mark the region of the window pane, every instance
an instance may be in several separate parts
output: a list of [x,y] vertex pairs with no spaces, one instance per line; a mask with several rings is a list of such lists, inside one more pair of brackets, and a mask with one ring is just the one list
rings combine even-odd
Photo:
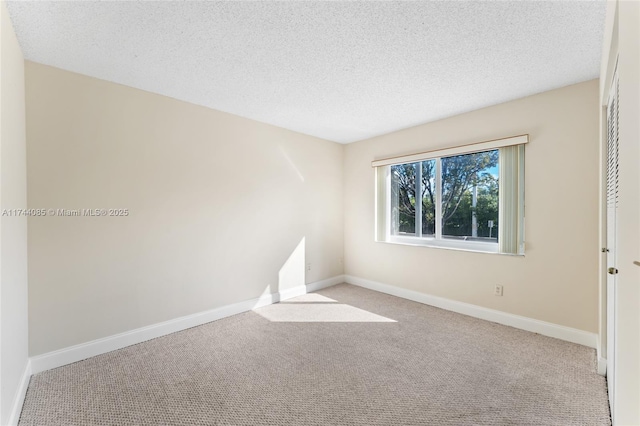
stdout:
[[442,158],[442,232],[443,238],[491,242],[498,242],[498,198],[499,154],[498,150],[485,152]]
[[419,163],[406,164],[391,166],[391,235],[415,235],[415,205],[416,199],[415,195],[416,181],[416,169]]
[[422,181],[421,185],[422,191],[422,237],[435,238],[435,204],[436,200],[435,177],[436,161],[434,160],[422,161]]

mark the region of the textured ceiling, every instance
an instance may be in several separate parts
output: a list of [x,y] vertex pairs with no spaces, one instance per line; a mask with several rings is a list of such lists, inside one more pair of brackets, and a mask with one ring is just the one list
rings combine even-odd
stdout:
[[395,2],[149,2],[138,1],[110,2],[90,1],[12,2],[7,5],[26,59],[180,99],[334,141],[346,143],[598,77],[605,12],[605,1]]

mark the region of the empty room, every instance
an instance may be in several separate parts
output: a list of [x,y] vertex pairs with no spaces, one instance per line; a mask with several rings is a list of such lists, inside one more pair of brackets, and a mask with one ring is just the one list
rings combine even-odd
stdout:
[[0,426],[204,425],[640,425],[640,28],[639,0],[525,1],[0,1]]

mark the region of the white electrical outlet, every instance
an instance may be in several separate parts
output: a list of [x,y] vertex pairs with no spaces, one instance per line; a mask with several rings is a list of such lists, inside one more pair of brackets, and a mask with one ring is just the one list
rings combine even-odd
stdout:
[[307,271],[311,271],[312,267],[311,269],[311,263],[307,263]]
[[494,295],[497,296],[503,296],[503,286],[501,285],[495,285],[494,290]]

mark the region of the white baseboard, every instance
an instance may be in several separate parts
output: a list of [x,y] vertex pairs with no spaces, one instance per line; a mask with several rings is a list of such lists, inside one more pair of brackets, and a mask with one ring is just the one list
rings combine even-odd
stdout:
[[24,402],[29,383],[32,373],[30,360],[28,360],[22,375],[20,381],[18,388],[15,395],[9,419],[8,426],[16,426],[18,423]]
[[597,358],[597,373],[602,376],[606,376],[607,368],[607,359],[599,356]]
[[290,289],[284,290],[283,290],[278,293],[277,302],[283,301],[291,298],[299,296],[305,294],[309,292],[306,286],[298,286]]
[[474,317],[555,338],[586,346],[595,349],[597,344],[597,334],[551,323],[470,304],[414,291],[345,274],[344,279],[347,283],[399,297]]
[[596,368],[597,373],[602,376],[606,376],[607,366],[607,359],[603,357],[602,358],[602,353],[601,340],[598,338],[596,350],[596,357],[597,361]]
[[31,370],[33,374],[62,366],[159,337],[234,315],[245,312],[283,300],[344,282],[344,276],[340,275],[332,278],[300,286],[277,293],[265,295],[257,298],[170,320],[69,347],[36,356],[30,358]]
[[313,292],[335,285],[340,284],[345,282],[345,275],[339,275],[331,278],[311,283],[306,284],[307,292]]

